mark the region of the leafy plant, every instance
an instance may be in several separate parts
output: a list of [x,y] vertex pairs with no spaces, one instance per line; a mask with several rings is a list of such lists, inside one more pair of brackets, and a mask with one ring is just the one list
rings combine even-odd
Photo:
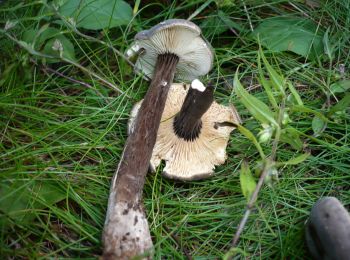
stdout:
[[342,81],[338,81],[332,84],[330,87],[331,92],[335,94],[338,93],[342,93],[347,91],[350,90],[350,80],[340,80]]
[[[266,104],[262,101],[252,95],[244,89],[238,78],[238,69],[236,72],[234,80],[235,91],[238,97],[241,102],[255,119],[260,122],[263,129],[258,133],[258,138],[260,143],[269,143],[273,139],[272,146],[270,155],[266,156],[261,145],[257,142],[253,134],[247,129],[240,126],[237,129],[250,140],[251,140],[259,152],[261,158],[255,167],[257,172],[260,177],[258,183],[256,184],[250,172],[249,165],[247,162],[243,161],[240,176],[240,181],[243,195],[247,198],[248,202],[245,214],[234,237],[232,245],[234,247],[238,241],[250,213],[257,199],[259,191],[264,183],[271,187],[278,179],[278,167],[289,165],[294,165],[302,163],[309,157],[309,153],[301,154],[285,162],[277,162],[277,153],[279,142],[290,144],[295,149],[300,150],[302,145],[298,131],[289,125],[291,121],[289,114],[290,109],[287,105],[287,95],[294,95],[297,105],[301,107],[303,103],[298,93],[290,82],[277,72],[270,64],[266,58],[260,47],[258,55],[259,79],[262,84],[269,99],[270,105]],[[262,68],[261,61],[262,61],[267,71],[269,79],[266,78]]]
[[129,4],[124,1],[120,0],[113,0],[115,1],[107,0],[68,0],[59,6],[58,12],[69,19],[79,28],[89,29],[94,30],[98,30],[106,28],[111,28],[123,25],[127,25],[131,21],[132,17],[132,9]]
[[[25,42],[30,44],[34,50],[40,51],[44,54],[53,57],[58,57],[56,58],[47,58],[46,61],[50,63],[59,62],[60,54],[62,57],[72,61],[76,61],[74,47],[70,40],[64,36],[60,30],[56,28],[50,27],[49,28],[49,24],[46,24],[38,30],[31,29],[25,32],[22,39]],[[60,44],[61,51],[56,48],[60,46],[55,47],[55,42]]]
[[25,181],[17,180],[12,183],[2,183],[0,186],[0,212],[7,217],[0,218],[0,227],[7,228],[9,227],[10,219],[14,221],[26,224],[33,220],[37,215],[39,210],[49,207],[62,200],[66,197],[66,192],[49,182],[38,181],[34,180],[30,181]]
[[262,45],[275,52],[290,51],[312,60],[316,59],[324,51],[323,40],[323,34],[316,24],[314,24],[311,20],[303,18],[285,17],[276,17],[263,20],[254,32],[254,35],[260,39]]
[[[216,83],[217,77],[230,81],[240,63],[238,78],[246,91],[267,106],[277,121],[283,98],[288,117],[280,117],[288,124],[282,126],[274,166],[263,164],[270,158],[277,131],[268,124],[265,128],[236,97],[235,93],[229,85],[218,80],[214,96],[224,103],[234,102],[244,121],[232,135],[227,150],[228,160],[211,179],[183,184],[164,179],[158,174],[148,176],[145,185],[144,205],[150,216],[152,237],[156,243],[154,250],[156,260],[169,256],[175,259],[191,258],[224,259],[238,258],[283,259],[304,259],[307,255],[303,234],[304,223],[314,202],[321,196],[335,196],[345,204],[350,202],[349,128],[350,116],[347,100],[350,61],[349,57],[350,13],[348,0],[326,1],[265,1],[261,0],[229,1],[198,0],[194,1],[126,1],[134,8],[133,16],[127,25],[103,28],[99,31],[76,26],[79,11],[67,16],[60,13],[59,8],[69,0],[32,1],[12,0],[0,2],[1,23],[0,28],[0,216],[1,227],[0,252],[1,259],[98,258],[101,253],[101,235],[111,177],[120,157],[126,136],[126,121],[132,105],[143,96],[147,84],[139,77],[132,77],[132,64],[123,58],[124,50],[137,32],[169,18],[191,18],[202,30],[214,48],[215,58],[213,71],[208,77]],[[256,53],[257,46],[248,33],[272,16],[301,17],[317,24],[323,47],[323,56],[316,62],[305,62],[305,57],[287,50],[277,52],[264,45],[266,59],[285,84],[285,98],[275,86],[260,55],[260,69]],[[246,181],[239,182],[243,160],[248,163],[254,183],[259,186],[261,174],[267,166],[271,169],[262,183],[263,189],[252,209],[239,244],[230,251],[232,234],[236,232],[247,201],[242,192]],[[46,54],[44,48],[48,41],[61,34],[73,44],[75,60],[60,54],[60,44],[56,41],[54,53]],[[38,43],[49,27],[59,30],[59,34],[43,41],[39,46],[23,37],[25,33],[34,30],[33,37]],[[316,137],[312,128],[312,121],[315,116],[327,123],[327,128]],[[270,131],[272,136],[263,143],[259,141],[261,135],[269,136]],[[58,195],[43,193],[42,188]],[[49,63],[51,59],[61,62]]]
[[242,192],[245,198],[249,201],[256,187],[256,183],[251,173],[248,163],[245,161],[243,161],[241,167],[240,177],[240,181]]

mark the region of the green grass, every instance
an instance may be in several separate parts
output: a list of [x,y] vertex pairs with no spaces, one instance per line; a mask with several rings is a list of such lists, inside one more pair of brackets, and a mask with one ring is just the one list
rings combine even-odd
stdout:
[[[90,41],[68,30],[67,36],[74,45],[79,64],[110,81],[126,94],[119,94],[77,67],[67,63],[43,64],[0,32],[0,258],[81,258],[98,257],[101,253],[101,236],[109,191],[109,185],[121,155],[126,138],[126,125],[130,109],[145,93],[148,83],[133,74],[132,69],[106,46]],[[219,103],[235,105],[243,118],[245,127],[257,135],[260,126],[238,100],[232,87],[234,75],[239,64],[242,84],[255,96],[267,103],[267,97],[258,82],[257,54],[259,46],[250,36],[250,21],[254,28],[266,17],[279,16],[309,17],[324,31],[329,27],[335,50],[332,65],[326,59],[310,62],[292,53],[265,53],[270,63],[293,83],[306,106],[321,113],[327,113],[326,103],[330,85],[340,78],[350,79],[350,5],[347,0],[323,2],[320,7],[313,8],[300,2],[272,1],[238,1],[234,4],[218,7],[214,2],[210,3],[192,20],[202,27],[205,36],[213,45],[216,55],[214,67],[207,79],[216,83],[215,96]],[[350,184],[349,109],[337,116],[319,137],[312,136],[312,114],[294,113],[292,125],[300,132],[304,147],[312,156],[297,166],[285,166],[279,170],[279,181],[272,188],[265,186],[259,195],[257,207],[250,216],[238,246],[251,259],[304,259],[309,257],[304,242],[304,223],[314,202],[322,196],[335,196],[349,207],[350,201]],[[242,160],[246,158],[253,167],[260,156],[251,142],[236,130],[231,135],[226,163],[216,169],[216,175],[208,180],[183,183],[167,180],[158,172],[147,176],[144,191],[144,201],[154,243],[156,259],[183,259],[185,249],[196,259],[218,259],[228,251],[237,226],[244,213],[246,202],[240,190],[239,173]],[[129,46],[136,32],[169,18],[187,18],[203,5],[205,1],[174,2],[170,5],[163,1],[156,3],[141,2],[139,13],[128,27],[115,28],[104,32],[86,32],[109,43],[122,52]],[[0,29],[9,20],[19,21],[10,33],[20,40],[25,30],[41,27],[44,23],[40,3],[16,8],[13,0],[0,4]],[[237,37],[224,23],[217,21],[218,9],[242,28]],[[281,143],[277,152],[277,160],[285,161],[300,153]],[[88,87],[49,71],[48,67],[73,79],[86,83]],[[342,95],[330,95],[330,106],[335,105]],[[341,63],[345,65],[345,75],[337,72]],[[268,155],[272,144],[265,144],[264,150]]]

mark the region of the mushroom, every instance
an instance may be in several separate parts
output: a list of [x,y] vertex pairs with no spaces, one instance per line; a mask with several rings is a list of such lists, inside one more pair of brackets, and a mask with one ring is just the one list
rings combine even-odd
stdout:
[[[163,173],[163,175],[169,178],[185,181],[190,180],[195,180],[211,176],[216,165],[224,164],[226,157],[226,148],[229,138],[230,133],[234,129],[234,125],[240,123],[240,117],[233,106],[229,107],[221,105],[214,101],[213,96],[213,88],[204,86],[199,80],[194,80],[191,85],[175,84],[171,86],[162,116],[157,138],[150,163],[151,170],[154,171],[160,164],[163,159],[166,164]],[[142,101],[134,105],[129,122],[129,132],[133,131],[135,119],[142,102]]]
[[149,252],[153,246],[147,221],[145,215],[142,202],[142,192],[154,145],[156,141],[157,133],[167,97],[175,72],[179,78],[191,80],[208,72],[212,68],[213,55],[211,47],[201,36],[201,29],[188,20],[173,19],[161,23],[148,30],[138,33],[135,37],[135,42],[132,53],[140,53],[135,68],[143,71],[147,76],[152,78],[151,84],[139,110],[135,123],[134,130],[128,138],[116,172],[113,177],[110,190],[107,213],[102,240],[104,245],[103,254],[103,259],[128,259],[134,256]]

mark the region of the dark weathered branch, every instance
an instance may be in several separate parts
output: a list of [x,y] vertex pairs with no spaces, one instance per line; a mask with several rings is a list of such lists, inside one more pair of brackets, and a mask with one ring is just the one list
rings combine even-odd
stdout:
[[158,57],[152,82],[139,111],[136,120],[134,130],[128,138],[123,153],[120,163],[112,181],[108,205],[108,209],[103,236],[104,249],[103,256],[104,259],[128,259],[134,256],[139,255],[151,250],[152,246],[152,242],[148,225],[142,203],[142,192],[152,153],[154,147],[161,118],[170,86],[172,83],[176,67],[179,59],[176,55],[170,54],[158,55]]

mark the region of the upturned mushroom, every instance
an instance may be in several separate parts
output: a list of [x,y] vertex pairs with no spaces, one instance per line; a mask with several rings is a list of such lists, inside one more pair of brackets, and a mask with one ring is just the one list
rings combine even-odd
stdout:
[[[213,174],[215,166],[225,163],[226,157],[226,148],[229,138],[230,133],[234,129],[234,125],[240,123],[240,119],[236,110],[233,106],[229,107],[221,105],[214,101],[213,96],[213,86],[206,87],[198,80],[194,80],[191,85],[175,84],[171,86],[162,116],[157,139],[150,162],[150,166],[153,172],[159,165],[163,159],[166,164],[163,173],[168,178],[186,181],[187,180],[194,180],[208,177]],[[133,132],[133,127],[136,116],[142,103],[142,101],[134,105],[129,122],[129,132]]]
[[140,53],[135,67],[152,79],[150,86],[142,104],[135,122],[134,130],[128,138],[116,172],[112,180],[106,218],[103,235],[103,259],[127,259],[150,251],[153,246],[148,225],[143,208],[142,199],[142,192],[145,180],[145,176],[148,170],[153,148],[156,141],[157,133],[167,97],[175,73],[179,79],[191,80],[206,73],[212,68],[213,54],[210,45],[202,38],[200,28],[188,20],[173,19],[161,23],[148,30],[136,34],[133,50]]

